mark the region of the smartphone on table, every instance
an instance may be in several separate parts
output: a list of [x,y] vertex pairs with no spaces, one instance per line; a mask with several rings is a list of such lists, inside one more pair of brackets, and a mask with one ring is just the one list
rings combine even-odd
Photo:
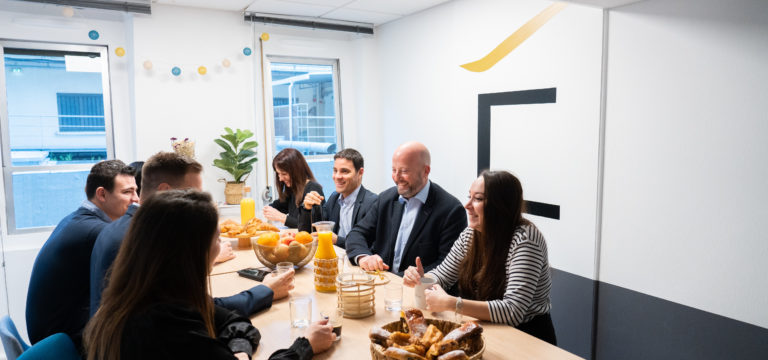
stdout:
[[263,281],[264,277],[271,273],[271,269],[265,267],[263,268],[248,268],[236,271],[240,276],[244,277],[261,282]]

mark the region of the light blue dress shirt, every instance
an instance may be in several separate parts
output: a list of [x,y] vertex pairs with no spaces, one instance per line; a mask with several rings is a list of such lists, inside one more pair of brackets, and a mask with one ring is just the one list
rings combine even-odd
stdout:
[[420,209],[425,202],[428,196],[430,185],[430,181],[427,182],[423,189],[414,196],[409,199],[407,199],[402,196],[399,197],[398,201],[404,204],[404,209],[396,241],[392,271],[399,272],[402,255],[406,244],[410,236],[414,224]]
[[349,196],[345,197],[340,194],[338,201],[340,206],[339,223],[339,229],[338,236],[344,237],[348,234],[351,229],[352,216],[355,202],[359,192],[361,185],[359,185]]

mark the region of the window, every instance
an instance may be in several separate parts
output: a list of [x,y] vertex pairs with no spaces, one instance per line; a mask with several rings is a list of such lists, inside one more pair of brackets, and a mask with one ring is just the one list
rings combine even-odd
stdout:
[[82,94],[58,93],[57,98],[59,121],[59,131],[64,132],[92,131],[101,132],[105,131],[104,117],[103,94]]
[[3,174],[9,233],[22,232],[56,225],[66,215],[76,209],[85,198],[84,190],[86,178],[93,163],[113,157],[108,65],[106,47],[13,42],[0,40],[0,61],[4,70],[0,76],[0,114],[2,138]]
[[275,153],[285,148],[291,147],[301,151],[306,158],[316,178],[327,195],[331,193],[335,187],[332,178],[333,156],[342,146],[341,135],[340,107],[338,98],[338,60],[269,57],[272,92],[274,147]]

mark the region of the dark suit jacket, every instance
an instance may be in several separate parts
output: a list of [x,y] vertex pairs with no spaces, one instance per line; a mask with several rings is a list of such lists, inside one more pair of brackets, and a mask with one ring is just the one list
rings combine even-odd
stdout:
[[[360,222],[374,205],[378,195],[366,189],[361,184],[361,186],[354,204],[352,215],[350,231],[358,222]],[[338,234],[340,227],[340,205],[338,201],[340,196],[340,194],[334,191],[330,196],[323,206],[323,220],[335,221],[333,232]],[[345,249],[346,237],[339,236],[336,245]]]
[[81,207],[61,220],[41,249],[34,263],[27,295],[26,308],[26,319],[29,338],[33,344],[55,333],[63,332],[70,336],[78,349],[82,349],[82,332],[89,318],[89,267],[92,248],[99,233],[111,220],[105,214],[92,211],[84,207]]
[[[93,316],[98,308],[103,290],[107,284],[106,274],[108,270],[116,258],[124,237],[127,233],[133,216],[139,207],[134,204],[129,207],[124,216],[106,226],[96,239],[90,259],[90,316]],[[214,298],[214,303],[230,310],[235,311],[240,315],[248,317],[252,314],[271,307],[274,293],[270,288],[264,285],[259,285],[232,296],[221,298]]]
[[[312,232],[312,228],[311,224],[321,220],[320,208],[324,203],[324,199],[320,206],[314,206],[312,210],[307,210],[302,206],[296,206],[294,193],[289,195],[286,202],[281,202],[279,198],[273,201],[270,206],[287,215],[284,225],[289,228],[296,228],[300,231]],[[310,180],[305,186],[303,194],[301,195],[302,203],[305,195],[311,191],[315,191],[324,197],[322,186],[318,183]]]
[[[417,216],[402,256],[400,269],[389,269],[400,276],[408,266],[415,265],[415,258],[419,255],[426,272],[440,264],[449,252],[454,242],[467,224],[466,214],[460,202],[435,183],[431,182],[429,193]],[[356,256],[378,254],[388,266],[393,266],[394,258],[394,249],[403,213],[403,205],[398,200],[399,196],[395,186],[379,194],[378,200],[364,218],[349,233],[346,240],[346,248],[349,259],[353,261]]]

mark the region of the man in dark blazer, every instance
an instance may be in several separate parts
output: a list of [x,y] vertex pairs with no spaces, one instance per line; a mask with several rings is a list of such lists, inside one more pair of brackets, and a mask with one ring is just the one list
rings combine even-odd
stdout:
[[119,160],[108,160],[100,162],[93,166],[87,178],[85,187],[86,199],[78,209],[61,220],[41,249],[34,263],[28,289],[26,305],[26,319],[29,338],[33,344],[55,333],[63,332],[70,336],[78,349],[82,349],[82,332],[89,318],[88,308],[89,302],[89,272],[90,256],[94,242],[101,231],[107,224],[123,215],[132,203],[138,201],[133,169]]
[[[333,240],[337,246],[345,248],[347,234],[358,222],[364,218],[375,202],[378,196],[361,185],[364,171],[364,158],[356,149],[348,148],[334,154],[333,178],[336,189],[322,206],[322,216],[323,220],[335,222],[333,231],[334,235]],[[313,205],[321,205],[323,198],[319,193],[312,191],[305,196],[304,203],[305,208],[309,210]]]
[[[140,179],[142,183],[140,197],[140,201],[145,201],[154,193],[164,190],[193,188],[197,190],[202,190],[202,165],[196,161],[173,152],[159,152],[148,159],[143,166],[143,171]],[[138,210],[139,204],[132,204],[123,216],[105,227],[96,240],[92,250],[90,266],[90,315],[95,314],[100,303],[102,293],[108,282],[107,275],[108,270],[116,258],[124,237],[128,231],[133,215]],[[279,299],[288,295],[289,290],[293,288],[293,272],[289,272],[276,276],[266,276],[262,284],[232,296],[214,299],[215,304],[237,312],[242,316],[249,316],[254,313],[271,307],[273,300]]]
[[400,145],[395,151],[392,161],[392,178],[396,185],[380,194],[376,203],[366,216],[349,233],[346,240],[346,248],[349,259],[365,270],[389,270],[400,276],[409,265],[414,265],[416,257],[420,257],[426,272],[435,267],[445,258],[461,232],[467,225],[467,218],[461,203],[437,184],[428,180],[430,169],[430,155],[428,150],[422,143],[410,142]]

